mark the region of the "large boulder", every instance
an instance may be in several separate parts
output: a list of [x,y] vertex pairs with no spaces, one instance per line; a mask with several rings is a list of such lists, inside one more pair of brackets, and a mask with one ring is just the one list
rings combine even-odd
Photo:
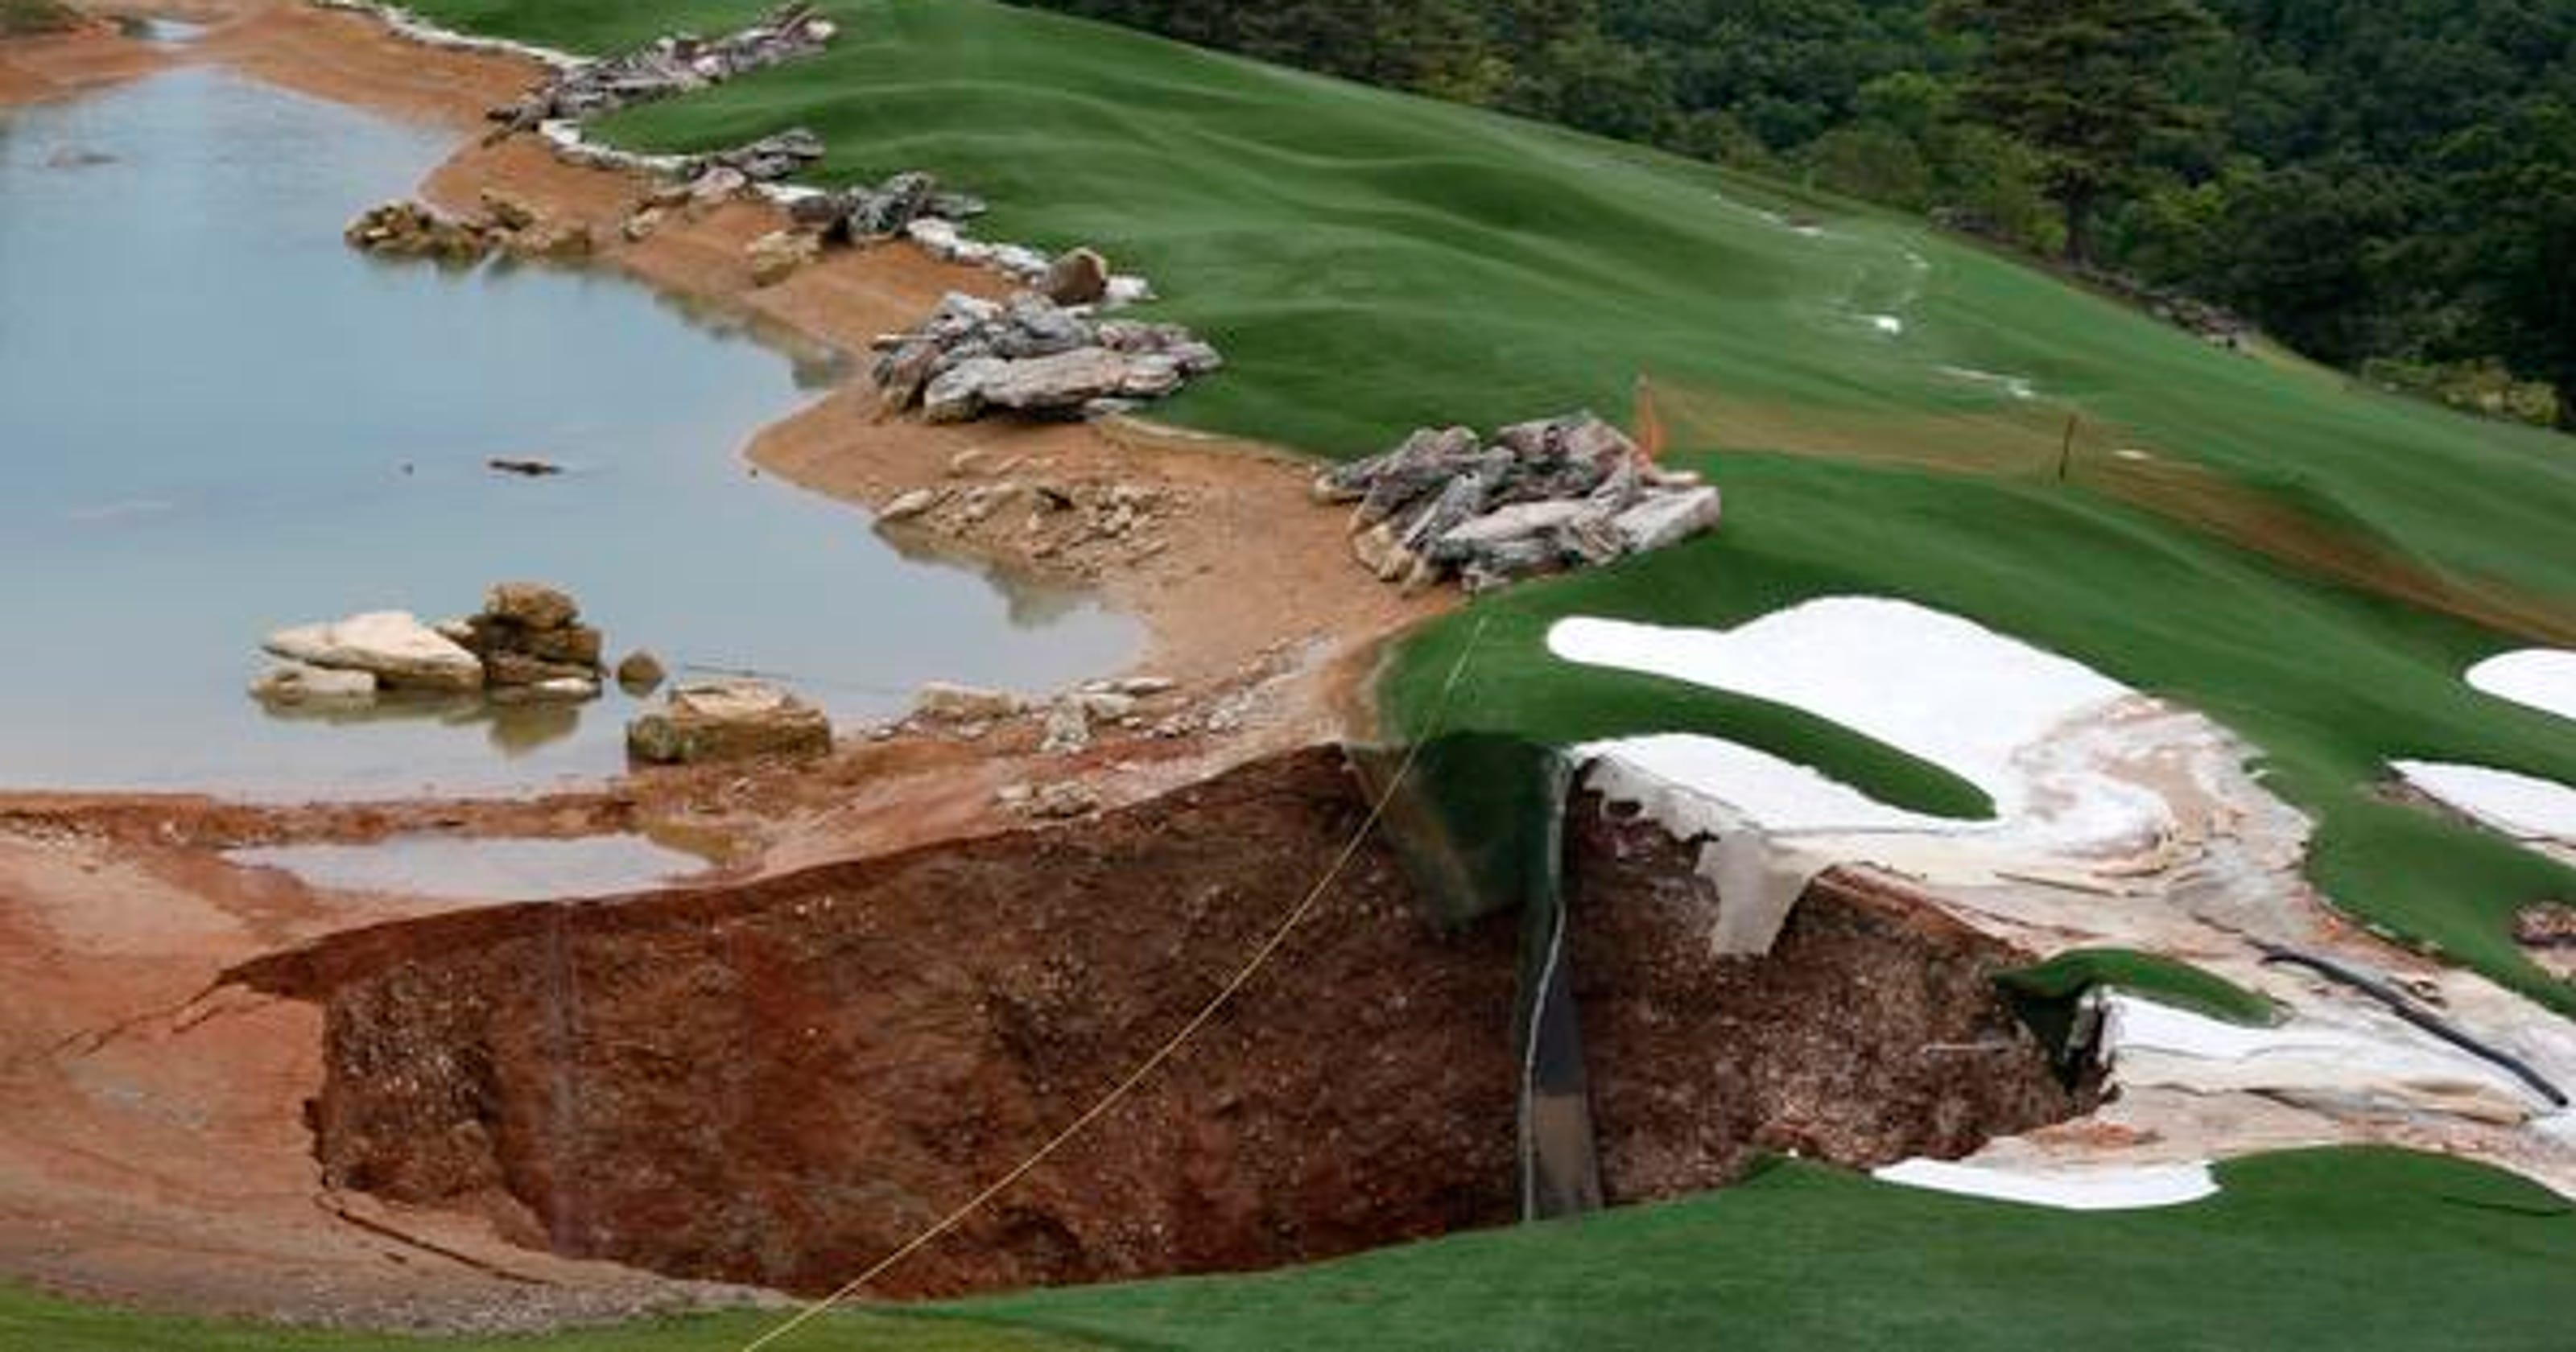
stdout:
[[1216,350],[1177,325],[1096,319],[1084,310],[1064,307],[1038,291],[1021,291],[999,304],[952,292],[912,330],[878,337],[873,371],[882,408],[896,412],[919,402],[925,421],[966,421],[996,410],[1050,415],[1099,413],[1130,406],[1126,401],[1162,397],[1223,364]]
[[1722,502],[1718,488],[1704,486],[1648,497],[1611,519],[1610,526],[1626,553],[1639,553],[1663,548],[1715,528],[1721,518]]
[[758,237],[745,249],[752,283],[756,287],[766,287],[779,283],[819,256],[821,246],[816,236],[801,231],[781,230]]
[[488,588],[483,614],[492,618],[509,621],[533,630],[554,630],[570,624],[579,616],[579,605],[570,594],[558,588],[541,583],[522,581],[505,581]]
[[476,655],[484,662],[487,686],[524,687],[553,682],[580,680],[594,683],[600,674],[604,637],[598,628],[579,622],[579,603],[565,590],[537,582],[514,581],[495,584],[487,592],[484,608],[474,615],[439,626],[440,632]]
[[479,262],[490,250],[494,242],[480,225],[444,214],[418,202],[391,201],[365,211],[344,230],[344,239],[352,247],[371,252],[407,257],[427,257],[455,263]]
[[830,751],[832,729],[823,713],[787,691],[764,682],[738,679],[685,685],[670,691],[665,708],[641,715],[627,725],[627,747],[633,759],[655,764],[681,764],[764,755],[815,755]]
[[1009,362],[980,381],[977,390],[985,404],[1018,411],[1044,411],[1077,408],[1097,397],[1119,393],[1126,384],[1129,359],[1101,347],[1083,347],[1047,356]]
[[551,662],[522,652],[497,650],[483,654],[486,682],[491,687],[526,687],[561,681],[585,681],[595,678],[597,669],[593,664]]
[[1010,692],[935,681],[923,684],[916,698],[916,712],[925,719],[947,722],[979,722],[1011,717],[1022,712],[1027,705],[1020,697]]
[[386,687],[446,691],[473,691],[484,684],[484,667],[476,655],[406,612],[381,611],[358,614],[342,620],[291,627],[271,634],[263,646],[272,655],[318,668],[368,672]]
[[1107,261],[1096,251],[1086,247],[1075,247],[1056,258],[1038,283],[1037,291],[1059,306],[1092,305],[1106,297],[1111,273]]
[[252,682],[248,693],[264,704],[275,706],[313,705],[340,706],[363,705],[373,701],[377,692],[377,678],[370,672],[358,670],[336,670],[288,660]]
[[929,422],[960,422],[975,419],[985,407],[984,386],[1012,364],[993,357],[974,357],[959,362],[930,380],[922,395],[922,417]]

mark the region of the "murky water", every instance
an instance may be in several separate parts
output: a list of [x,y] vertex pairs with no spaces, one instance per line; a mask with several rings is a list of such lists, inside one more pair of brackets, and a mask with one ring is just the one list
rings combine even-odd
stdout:
[[569,838],[471,838],[421,834],[364,844],[318,844],[245,848],[228,852],[226,858],[237,864],[282,869],[317,887],[438,897],[506,901],[605,895],[646,889],[705,871],[709,861],[637,835],[616,834]]
[[[623,696],[574,709],[487,710],[478,702],[393,705],[361,718],[273,718],[244,695],[263,635],[279,625],[385,607],[435,617],[472,611],[489,581],[524,576],[570,587],[616,652],[645,645],[671,663],[780,672],[844,721],[890,712],[933,677],[1040,689],[1113,666],[1135,645],[1136,626],[1077,593],[1009,586],[974,569],[900,558],[857,511],[749,472],[738,453],[753,429],[802,403],[794,359],[606,271],[486,268],[469,274],[370,260],[344,248],[338,229],[364,205],[409,192],[446,151],[449,138],[207,70],[183,70],[75,103],[0,113],[0,632],[0,786],[193,787],[259,794],[517,790],[620,766]],[[569,465],[566,475],[534,481],[490,473],[492,456],[535,456]]]

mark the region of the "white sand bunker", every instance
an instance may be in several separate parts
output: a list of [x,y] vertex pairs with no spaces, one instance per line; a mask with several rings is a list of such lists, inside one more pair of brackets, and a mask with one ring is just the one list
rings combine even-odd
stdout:
[[2464,676],[2470,686],[2490,695],[2576,721],[2576,649],[2526,649],[2498,655],[2472,666]]
[[[2392,760],[2390,767],[2415,789],[2497,831],[2523,841],[2547,841],[2576,846],[2576,788],[2549,779],[2483,766],[2415,760]],[[2508,652],[2474,664],[2465,674],[2466,683],[2483,693],[2569,720],[2576,720],[2576,650],[2535,648]]]
[[2244,773],[2245,748],[2207,718],[2151,700],[2078,664],[1936,610],[1885,598],[1842,597],[1813,600],[1723,632],[1588,618],[1561,619],[1547,635],[1551,653],[1568,661],[1664,676],[1797,708],[1951,772],[1982,790],[1996,806],[1992,818],[1960,821],[1904,810],[1782,756],[1691,733],[1658,733],[1592,743],[1573,749],[1592,764],[1586,783],[1609,800],[1635,805],[1679,839],[1703,841],[1697,869],[1725,898],[1711,942],[1720,954],[1765,953],[1809,879],[1834,863],[1876,864],[1936,885],[1979,887],[2010,880],[2090,893],[2117,893],[2199,858],[2253,815],[2268,821],[2277,805]]
[[2122,1089],[2171,1088],[2203,1095],[2236,1090],[2282,1101],[2341,1100],[2378,1112],[2438,1113],[2486,1122],[2516,1123],[2548,1113],[2551,1107],[2506,1071],[2371,1009],[2351,1002],[2308,1002],[2299,1017],[2275,1028],[2244,1027],[2115,991],[2097,998],[2103,1022],[2098,1054]]
[[1955,821],[1902,811],[1801,765],[1718,739],[1688,734],[1663,734],[1596,743],[1581,749],[1726,804],[1772,834],[1881,833],[1983,837],[2041,854],[2118,855],[2154,848],[2172,819],[2141,739],[2122,729],[2152,703],[2081,665],[1942,612],[1887,598],[1843,597],[1813,600],[1726,631],[1673,628],[1591,618],[1562,619],[1547,635],[1552,654],[1569,661],[1665,676],[1798,708],[1954,773],[1986,792],[1997,808],[1991,822]]
[[2089,1211],[2141,1209],[2186,1204],[2217,1194],[2219,1187],[2207,1163],[2022,1169],[1917,1158],[1874,1170],[1872,1176],[1884,1182],[1949,1193],[2070,1210]]
[[2576,845],[2576,790],[2552,780],[2484,767],[2449,763],[2400,760],[2390,764],[2411,786],[2497,831],[2524,841],[2549,840]]

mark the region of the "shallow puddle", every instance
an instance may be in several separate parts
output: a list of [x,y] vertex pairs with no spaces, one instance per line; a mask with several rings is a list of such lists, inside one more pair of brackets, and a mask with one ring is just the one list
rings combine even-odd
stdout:
[[244,848],[227,852],[226,859],[240,865],[281,869],[316,887],[446,898],[513,901],[604,895],[648,889],[707,870],[710,861],[634,834],[568,838],[475,838],[422,833],[363,844],[316,844]]
[[[617,652],[648,646],[672,668],[753,669],[779,675],[846,723],[894,712],[929,678],[1041,689],[1114,667],[1135,647],[1138,628],[1082,593],[1012,585],[975,568],[904,559],[874,534],[864,513],[749,472],[739,453],[752,431],[810,398],[816,365],[603,270],[492,267],[465,273],[369,260],[342,245],[340,227],[367,204],[408,194],[450,148],[451,133],[406,126],[208,70],[186,68],[85,100],[0,113],[0,614],[13,659],[0,665],[0,787],[207,788],[259,796],[527,789],[620,768],[624,696],[574,708],[489,710],[478,701],[391,704],[360,717],[271,718],[244,695],[263,635],[282,625],[388,607],[436,618],[473,611],[490,581],[533,577],[570,588]],[[489,457],[542,457],[570,470],[543,480],[493,474]]]

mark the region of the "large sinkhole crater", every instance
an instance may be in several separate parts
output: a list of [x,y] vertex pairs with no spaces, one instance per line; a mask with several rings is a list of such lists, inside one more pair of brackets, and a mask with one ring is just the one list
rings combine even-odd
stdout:
[[[1254,763],[1163,798],[1072,825],[959,841],[739,886],[462,912],[350,932],[251,964],[234,979],[326,1007],[326,1076],[310,1112],[327,1181],[407,1203],[482,1210],[521,1243],[679,1274],[815,1291],[845,1280],[1029,1154],[1188,1020],[1290,908],[1367,814],[1361,789],[1337,750],[1313,749]],[[1431,924],[1385,842],[1372,840],[1276,958],[1188,1046],[1130,1099],[999,1200],[886,1279],[883,1294],[916,1295],[1278,1265],[1514,1218],[1516,916],[1500,914],[1447,932]],[[2083,1109],[1997,995],[1990,976],[2023,954],[1833,873],[1811,887],[1767,957],[1715,957],[1707,940],[1719,899],[1693,870],[1691,846],[1579,795],[1565,823],[1567,930],[1605,1193],[1616,1204],[1720,1185],[1775,1151],[1864,1166],[1916,1155],[1951,1156]]]

